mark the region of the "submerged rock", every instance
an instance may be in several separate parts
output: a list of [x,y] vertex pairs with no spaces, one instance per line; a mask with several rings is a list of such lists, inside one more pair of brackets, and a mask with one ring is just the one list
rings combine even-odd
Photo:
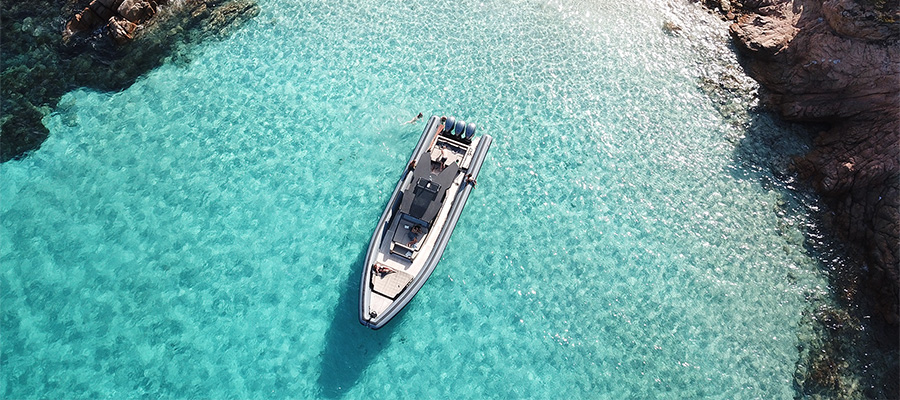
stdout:
[[666,33],[671,34],[677,34],[682,31],[682,27],[676,23],[668,20],[663,23],[663,29]]
[[[836,238],[847,244],[848,254],[856,260],[829,272],[836,294],[852,308],[863,306],[866,320],[871,315],[871,328],[882,353],[897,355],[900,290],[900,0],[746,0],[739,3],[734,0],[727,19],[732,20],[730,32],[748,74],[760,83],[760,101],[789,121],[807,123],[817,131],[811,151],[792,160],[798,175],[811,183],[829,207],[822,217]],[[845,323],[851,319],[837,313],[822,313],[818,319],[828,340],[808,357],[798,388],[801,393],[815,397],[821,389],[828,397],[854,397],[855,390],[838,379],[838,371],[850,368],[843,356],[853,352],[851,345],[839,340],[848,334]],[[896,398],[900,390],[895,380],[876,377],[864,396]],[[853,360],[853,368],[868,368],[870,353]],[[895,377],[897,364],[889,365]]]
[[870,271],[862,278],[869,281],[881,318],[895,326],[900,322],[898,303],[900,296],[900,27],[897,1],[868,2],[853,0],[753,0],[743,2],[743,12],[731,26],[730,30],[737,46],[745,56],[746,70],[763,86],[762,100],[788,120],[824,124],[827,128],[816,136],[813,151],[794,162],[801,176],[809,180],[831,207],[830,223],[838,235],[846,241]]
[[17,158],[39,147],[49,133],[40,120],[54,107],[63,94],[75,88],[84,87],[114,92],[126,88],[143,74],[161,64],[168,57],[177,56],[185,47],[211,37],[222,37],[260,12],[255,0],[94,0],[89,2],[68,0],[37,0],[26,2],[0,2],[3,18],[0,22],[0,44],[2,48],[2,72],[0,76],[0,163]]
[[74,15],[68,22],[63,32],[63,41],[69,41],[74,36],[81,34],[90,34],[98,30],[102,30],[106,32],[120,45],[134,39],[133,35],[139,25],[147,22],[157,14],[161,5],[167,5],[168,0],[93,0],[82,10]]

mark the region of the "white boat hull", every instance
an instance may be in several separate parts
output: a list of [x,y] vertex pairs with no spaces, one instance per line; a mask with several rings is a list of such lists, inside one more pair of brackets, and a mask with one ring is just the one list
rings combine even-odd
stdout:
[[[467,140],[439,133],[443,126],[439,118],[433,116],[428,121],[421,137],[410,158],[410,163],[418,162],[415,168],[404,171],[378,224],[370,242],[361,274],[359,319],[362,324],[374,329],[381,328],[401,311],[419,291],[437,266],[474,185],[468,178],[476,179],[493,138],[487,135]],[[421,194],[435,193],[443,196],[428,204],[419,201]],[[428,192],[436,187],[439,192]]]

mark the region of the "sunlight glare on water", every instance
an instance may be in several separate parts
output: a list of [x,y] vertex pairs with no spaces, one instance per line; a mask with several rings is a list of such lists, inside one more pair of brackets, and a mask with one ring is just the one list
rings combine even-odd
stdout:
[[[767,171],[746,167],[734,150],[743,126],[721,116],[699,84],[728,50],[723,23],[692,5],[655,1],[623,2],[459,1],[260,1],[262,13],[228,39],[193,48],[188,65],[165,64],[119,94],[73,90],[44,121],[52,133],[41,149],[22,160],[0,165],[0,250],[2,269],[3,394],[5,398],[424,398],[792,398],[800,317],[810,297],[824,296],[827,284],[802,243],[808,216],[782,188],[762,185]],[[358,276],[368,239],[423,126],[403,123],[418,113],[460,116],[496,138],[475,190],[438,269],[406,311],[381,331],[370,331],[356,322]],[[667,35],[662,24],[672,18],[682,21],[684,33]]]

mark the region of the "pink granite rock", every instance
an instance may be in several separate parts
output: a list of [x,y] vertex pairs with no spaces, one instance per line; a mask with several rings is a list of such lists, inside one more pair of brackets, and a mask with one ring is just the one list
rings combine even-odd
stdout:
[[109,19],[108,26],[111,37],[115,40],[117,44],[123,44],[133,39],[133,35],[138,26],[134,23],[121,17],[114,17]]
[[743,3],[742,13],[729,28],[738,48],[745,56],[746,71],[763,86],[762,100],[788,120],[826,124],[829,128],[819,134],[810,153],[795,160],[801,175],[809,180],[831,207],[833,215],[830,222],[838,237],[845,239],[871,273],[861,279],[865,286],[868,279],[885,320],[896,325],[900,318],[897,301],[900,296],[900,150],[900,25],[897,10],[875,9],[872,4],[851,0],[751,0]]
[[155,2],[151,2],[146,0],[125,0],[117,7],[118,14],[125,19],[134,23],[143,23],[147,21],[156,14],[158,6],[155,5]]

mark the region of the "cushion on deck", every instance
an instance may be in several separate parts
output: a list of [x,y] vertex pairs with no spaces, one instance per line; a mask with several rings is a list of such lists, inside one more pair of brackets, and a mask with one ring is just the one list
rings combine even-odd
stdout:
[[374,291],[391,299],[395,299],[407,286],[412,280],[414,277],[402,271],[393,270],[394,272],[383,274],[373,271],[372,283]]

